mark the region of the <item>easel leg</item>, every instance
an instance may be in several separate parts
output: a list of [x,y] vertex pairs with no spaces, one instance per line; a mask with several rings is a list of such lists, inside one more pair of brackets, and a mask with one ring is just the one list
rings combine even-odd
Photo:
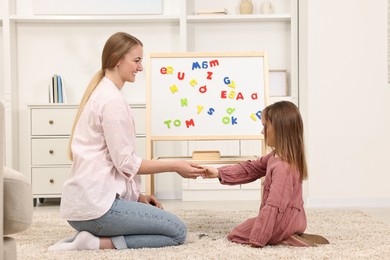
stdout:
[[146,178],[146,195],[154,195],[155,191],[154,188],[155,184],[154,186],[154,176],[152,173],[151,175],[147,175]]

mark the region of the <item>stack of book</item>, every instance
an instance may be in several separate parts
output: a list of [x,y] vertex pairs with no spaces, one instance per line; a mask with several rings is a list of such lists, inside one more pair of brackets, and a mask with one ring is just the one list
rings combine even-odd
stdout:
[[49,86],[49,103],[66,103],[67,99],[66,97],[66,93],[62,78],[60,75],[54,74],[51,79],[51,83]]
[[216,9],[199,10],[194,13],[197,15],[226,15],[228,12],[229,11],[225,8],[214,8]]

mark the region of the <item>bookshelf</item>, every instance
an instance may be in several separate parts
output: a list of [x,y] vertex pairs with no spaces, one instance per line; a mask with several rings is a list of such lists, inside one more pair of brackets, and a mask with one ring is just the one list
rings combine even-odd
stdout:
[[[6,107],[6,164],[25,173],[29,172],[29,149],[22,145],[29,142],[28,123],[28,104],[47,104],[47,88],[50,76],[58,72],[66,82],[68,103],[78,103],[92,75],[99,69],[101,50],[106,39],[113,33],[119,31],[126,31],[143,40],[145,63],[149,53],[164,52],[217,52],[268,51],[270,69],[285,69],[288,73],[288,95],[281,97],[271,97],[271,102],[284,99],[298,103],[298,11],[299,0],[271,0],[275,10],[275,14],[259,14],[261,1],[254,1],[254,13],[250,15],[239,15],[239,0],[163,0],[163,14],[127,15],[35,15],[33,11],[33,0],[0,0],[0,31],[1,65],[0,80],[3,87],[0,93]],[[182,141],[169,145],[163,142],[156,144],[155,150],[159,156],[177,154],[189,157],[193,150],[201,147],[201,150],[220,150],[222,155],[245,154],[253,154],[259,149],[249,141],[207,143]],[[146,72],[137,75],[137,81],[133,84],[126,86],[123,91],[128,103],[146,103]],[[156,178],[156,191],[163,197],[169,197],[170,192],[163,187],[176,176],[167,174]],[[228,15],[200,16],[194,15],[196,10],[218,8],[223,7],[228,10]],[[175,190],[172,194],[180,195],[180,190]]]

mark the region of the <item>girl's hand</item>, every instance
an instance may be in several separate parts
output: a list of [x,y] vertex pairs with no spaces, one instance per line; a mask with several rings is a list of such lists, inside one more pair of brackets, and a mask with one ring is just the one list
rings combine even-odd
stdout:
[[157,207],[161,209],[163,209],[163,207],[161,203],[152,195],[146,195],[140,194],[138,201],[138,202],[151,205]]
[[213,167],[206,166],[202,166],[205,170],[203,174],[202,175],[203,178],[219,178],[219,172],[217,168]]

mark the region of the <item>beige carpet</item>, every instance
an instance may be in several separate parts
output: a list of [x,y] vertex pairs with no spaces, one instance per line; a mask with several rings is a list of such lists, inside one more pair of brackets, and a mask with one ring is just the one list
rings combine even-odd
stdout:
[[257,211],[236,211],[182,210],[174,212],[183,219],[188,226],[188,238],[186,244],[181,246],[155,249],[121,250],[79,251],[63,252],[48,252],[47,247],[63,238],[72,235],[73,231],[66,222],[58,218],[57,212],[35,212],[33,226],[23,233],[16,235],[19,260],[30,259],[113,259],[258,259],[262,258],[271,259],[390,259],[390,226],[380,222],[361,212],[354,210],[308,209],[308,227],[307,232],[311,232],[321,234],[330,240],[331,244],[312,248],[299,248],[279,246],[269,246],[262,248],[253,248],[229,242],[225,237],[233,227],[249,217],[256,216]]

